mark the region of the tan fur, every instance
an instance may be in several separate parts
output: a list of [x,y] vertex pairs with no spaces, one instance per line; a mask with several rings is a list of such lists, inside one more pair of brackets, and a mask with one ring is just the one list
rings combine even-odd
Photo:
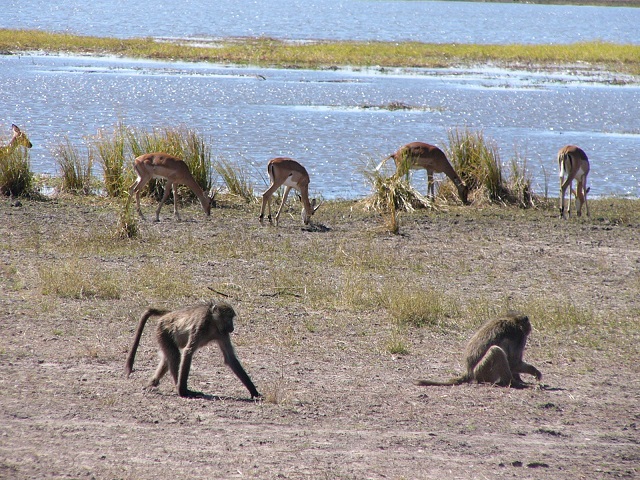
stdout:
[[277,189],[284,185],[285,187],[281,203],[275,217],[275,224],[278,224],[279,218],[284,205],[292,188],[299,192],[303,204],[302,217],[303,224],[307,225],[311,222],[311,217],[321,205],[316,205],[316,199],[309,200],[309,188],[310,178],[305,168],[298,162],[290,158],[284,157],[279,157],[269,160],[267,170],[271,183],[268,189],[263,193],[261,210],[259,218],[261,224],[264,218],[265,210],[268,210],[268,219],[271,224],[272,220],[271,209],[271,198]]
[[6,146],[0,147],[0,153],[7,155],[14,151],[17,147],[22,146],[28,149],[32,148],[32,144],[25,133],[21,131],[19,127],[12,123],[12,137]]
[[[567,145],[559,150],[557,160],[558,160],[560,180],[560,216],[565,219],[565,197],[567,189],[569,190],[569,202],[567,210],[568,217],[570,216],[571,208],[571,194],[575,193],[575,204],[577,216],[581,216],[582,205],[585,205],[587,217],[589,214],[589,208],[586,196],[590,190],[587,186],[587,177],[590,170],[590,165],[586,153],[579,147],[572,145]],[[575,191],[571,188],[572,183],[575,178],[577,184]],[[564,177],[566,174],[566,181]]]
[[134,160],[134,168],[137,178],[129,189],[129,202],[135,192],[137,210],[140,216],[143,217],[140,205],[140,195],[143,189],[151,179],[156,178],[166,179],[163,197],[156,210],[155,221],[159,221],[159,212],[173,190],[174,202],[174,215],[179,219],[177,204],[177,196],[176,185],[183,184],[190,188],[200,200],[204,213],[209,216],[214,194],[207,196],[193,177],[187,165],[183,160],[161,152],[143,154]]
[[201,392],[195,392],[188,389],[187,384],[192,358],[197,350],[213,341],[217,342],[224,356],[224,360],[250,392],[252,398],[261,396],[235,355],[229,334],[234,330],[233,320],[236,314],[230,304],[209,302],[172,311],[148,308],[141,317],[134,337],[134,341],[127,358],[125,369],[127,376],[132,372],[136,353],[145,324],[150,317],[159,316],[156,332],[157,339],[160,349],[160,362],[156,371],[150,382],[149,387],[156,387],[167,371],[171,373],[179,395],[183,397],[201,396]]
[[523,360],[523,355],[527,339],[531,331],[531,325],[528,316],[516,313],[510,313],[505,316],[488,322],[481,327],[468,342],[465,353],[466,363],[466,372],[461,376],[442,382],[427,380],[420,380],[415,383],[422,386],[451,385],[457,385],[467,382],[490,383],[502,386],[522,387],[527,385],[520,378],[520,373],[526,373],[534,376],[539,381],[543,375],[534,367]]
[[429,195],[435,199],[433,173],[443,173],[455,183],[461,201],[466,205],[469,204],[468,199],[468,188],[460,178],[442,150],[435,146],[420,142],[413,142],[403,146],[388,158],[393,158],[396,165],[396,175],[402,175],[407,174],[409,169],[416,169],[423,168],[427,170],[428,184],[427,195]]

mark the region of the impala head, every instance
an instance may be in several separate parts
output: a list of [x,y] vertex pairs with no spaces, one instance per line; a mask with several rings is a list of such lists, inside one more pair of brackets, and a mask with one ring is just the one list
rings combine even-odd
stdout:
[[464,205],[469,205],[470,203],[468,200],[468,196],[469,190],[467,186],[463,183],[461,183],[457,185],[457,187],[459,196]]
[[315,198],[310,201],[310,205],[311,209],[308,213],[306,206],[303,206],[301,214],[302,220],[304,225],[309,225],[312,216],[322,204],[322,202],[320,203],[316,206],[316,200]]
[[216,206],[216,202],[215,197],[218,191],[217,187],[211,186],[210,190],[209,191],[209,195],[207,196],[208,202],[208,208],[206,212],[206,213],[209,217],[211,208],[215,208]]
[[32,144],[25,133],[20,130],[15,124],[12,124],[12,129],[13,135],[7,146],[12,149],[17,147],[22,146],[26,148],[32,148]]

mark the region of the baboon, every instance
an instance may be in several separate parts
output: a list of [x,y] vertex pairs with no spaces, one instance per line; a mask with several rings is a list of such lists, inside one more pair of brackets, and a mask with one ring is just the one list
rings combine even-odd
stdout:
[[179,395],[183,397],[198,397],[204,394],[187,389],[187,382],[193,355],[200,348],[215,340],[223,353],[225,363],[229,366],[249,391],[252,398],[261,396],[236,356],[229,334],[234,331],[233,319],[236,315],[232,307],[224,302],[217,303],[209,302],[172,311],[150,308],[145,311],[139,321],[133,344],[128,355],[125,370],[128,377],[131,373],[136,353],[145,324],[150,317],[160,316],[157,326],[156,335],[159,346],[160,362],[154,375],[149,383],[149,387],[156,387],[167,371],[171,373]]
[[527,373],[533,375],[539,381],[542,377],[541,372],[523,360],[523,354],[528,336],[531,331],[531,326],[528,316],[517,313],[510,313],[503,317],[489,321],[476,332],[467,344],[465,355],[467,371],[462,375],[443,382],[427,380],[420,380],[415,383],[422,386],[455,385],[474,382],[481,383],[491,383],[501,386],[524,387],[527,385],[520,378],[520,373]]

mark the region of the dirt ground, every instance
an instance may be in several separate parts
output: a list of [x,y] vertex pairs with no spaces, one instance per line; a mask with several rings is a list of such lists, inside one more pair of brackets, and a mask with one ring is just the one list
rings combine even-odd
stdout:
[[[298,215],[284,217],[279,228],[258,225],[256,208],[216,208],[207,220],[196,205],[185,209],[180,223],[165,206],[160,223],[141,222],[141,238],[123,243],[108,236],[119,215],[105,202],[67,199],[15,203],[0,198],[0,479],[73,478],[120,479],[198,478],[331,479],[637,478],[640,474],[638,354],[640,299],[640,223],[611,221],[598,214],[598,202],[592,202],[592,219],[558,220],[554,212],[453,206],[439,213],[419,212],[404,222],[399,236],[383,232],[378,217],[362,212],[358,205],[325,206],[315,215],[322,228],[301,230]],[[340,300],[353,287],[349,278],[381,290],[409,274],[421,288],[438,290],[463,306],[480,297],[489,305],[530,304],[536,299],[553,302],[556,309],[587,312],[585,324],[550,325],[538,311],[529,313],[534,326],[525,357],[543,373],[543,384],[524,389],[471,385],[420,388],[411,383],[418,378],[446,378],[462,369],[461,355],[474,319],[452,318],[448,324],[397,329],[385,308]],[[154,390],[144,390],[157,362],[151,324],[144,334],[132,376],[124,377],[124,362],[138,317],[148,305],[176,308],[214,295],[206,286],[228,292],[239,315],[233,339],[237,354],[265,400],[252,402],[245,388],[224,364],[216,346],[207,346],[195,356],[189,386],[206,394],[203,399],[178,398],[168,377]],[[124,284],[114,295],[85,293],[76,298],[56,292],[45,270],[64,267],[109,273]],[[406,344],[406,353],[391,353],[385,346],[395,334]],[[324,290],[336,296],[323,305],[312,292]],[[174,275],[193,292],[185,295],[170,278]],[[289,290],[269,288],[285,282],[293,276]],[[135,277],[144,265],[152,278]],[[307,279],[304,290],[293,288],[300,278]],[[166,297],[157,288],[166,281]]]

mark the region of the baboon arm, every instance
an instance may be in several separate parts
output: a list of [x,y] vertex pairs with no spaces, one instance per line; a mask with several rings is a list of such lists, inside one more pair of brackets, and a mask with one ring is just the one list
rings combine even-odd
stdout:
[[542,379],[542,374],[538,369],[531,365],[525,362],[522,362],[517,370],[517,372],[521,373],[525,373],[529,374],[533,376],[539,381]]
[[225,364],[227,364],[250,392],[252,398],[262,396],[257,390],[250,378],[237,358],[229,335],[227,334],[218,339],[218,343],[223,354]]

